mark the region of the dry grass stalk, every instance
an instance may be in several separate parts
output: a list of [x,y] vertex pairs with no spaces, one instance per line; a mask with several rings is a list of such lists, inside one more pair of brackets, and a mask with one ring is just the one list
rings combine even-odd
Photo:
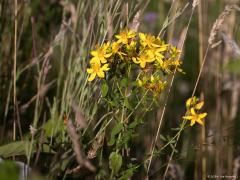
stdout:
[[199,0],[194,0],[192,4],[193,9],[194,8],[199,4]]
[[75,114],[75,119],[78,126],[79,124],[80,128],[86,128],[86,120],[83,115],[81,111],[79,109],[78,104],[77,106],[76,102],[73,101],[72,106],[72,108]]
[[240,164],[240,157],[236,157],[238,158],[235,158],[233,166],[233,177],[237,178],[238,176],[239,178]]
[[108,32],[107,30],[108,35],[107,33],[108,37],[108,39],[111,40],[113,36],[113,28],[114,30],[113,25],[113,21],[112,23],[113,19],[111,14],[108,14],[107,17],[107,26]]
[[180,166],[180,165],[173,163],[169,163],[169,168],[166,175],[166,178],[173,179],[183,180],[184,178],[184,173]]
[[96,138],[93,143],[91,148],[88,152],[88,159],[92,159],[96,157],[97,151],[101,146],[102,148],[104,138],[104,134],[105,133],[101,134],[97,137]]
[[131,29],[135,31],[139,31],[138,30],[140,24],[141,10],[139,10],[135,15],[133,19],[133,21],[131,25]]
[[126,22],[127,22],[129,14],[129,9],[128,2],[123,5],[123,9],[122,14],[123,18],[125,18]]
[[41,86],[36,95],[34,96],[27,102],[23,105],[21,106],[20,111],[21,113],[25,112],[28,107],[39,97],[41,98],[44,97],[44,96],[52,86],[55,82],[55,81],[56,80],[52,81],[49,83],[42,85]]
[[224,10],[219,16],[216,20],[212,27],[208,41],[209,45],[212,45],[214,42],[215,38],[217,34],[224,22],[224,21],[229,14],[235,9],[236,9],[236,5],[227,5]]
[[67,124],[67,130],[71,140],[73,144],[73,148],[76,155],[76,158],[80,166],[81,165],[85,167],[91,171],[94,172],[96,170],[94,166],[90,163],[90,161],[86,159],[81,151],[81,147],[79,143],[79,139],[75,128],[71,120],[69,120]]

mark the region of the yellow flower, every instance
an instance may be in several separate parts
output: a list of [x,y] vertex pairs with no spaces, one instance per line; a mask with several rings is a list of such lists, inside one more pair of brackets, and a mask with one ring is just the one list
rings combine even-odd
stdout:
[[100,65],[102,64],[97,61],[91,61],[93,62],[89,64],[91,64],[91,67],[87,69],[87,73],[91,74],[90,75],[90,78],[89,76],[88,81],[93,81],[95,78],[97,76],[101,78],[104,78],[105,76],[104,70],[105,71],[107,71],[111,68],[108,68],[108,64],[104,64],[103,66]]
[[141,54],[139,57],[135,58],[135,57],[132,58],[134,63],[139,64],[140,64],[141,69],[142,68],[145,68],[147,61],[149,63],[154,61],[154,58],[149,56],[148,54],[144,53],[145,54]]
[[156,59],[159,63],[162,63],[163,61],[164,55],[160,52],[163,52],[161,48],[156,48],[153,47],[148,49],[147,48],[146,52],[148,55],[149,56]]
[[113,54],[117,54],[121,56],[123,55],[127,55],[126,54],[120,51],[121,45],[119,43],[115,42],[113,42],[111,48],[112,46],[112,52]]
[[157,46],[157,44],[154,44],[155,40],[155,37],[154,36],[142,33],[139,33],[140,41],[140,42],[144,47],[148,46],[149,47]]
[[115,35],[115,36],[118,40],[117,43],[128,44],[129,40],[135,37],[136,35],[136,33],[134,31],[130,30],[123,30],[125,31],[121,31],[119,35]]
[[112,45],[112,53],[114,53],[114,54],[118,53],[119,50],[121,46],[116,42],[113,42]]
[[198,103],[194,106],[195,109],[200,110],[203,106],[204,105],[204,101],[202,101]]
[[197,103],[198,99],[199,98],[196,98],[195,96],[190,98],[186,101],[186,107],[188,108],[195,105]]
[[173,46],[171,46],[170,53],[171,53],[171,57],[174,58],[178,57],[180,55],[181,51],[175,47]]
[[151,74],[150,81],[152,84],[155,80],[154,76],[152,75]]
[[143,81],[139,79],[137,81],[138,86],[141,87],[143,86]]
[[166,49],[171,45],[169,44],[165,44],[165,42],[158,37],[155,39],[154,46],[157,47],[161,47]]
[[107,57],[108,59],[111,55],[111,53],[108,53],[107,50],[109,46],[109,43],[104,44],[102,47],[100,47],[94,51],[91,51],[91,55],[94,57],[90,60],[92,61],[90,62],[95,61],[97,60],[98,62],[105,63],[107,62]]
[[193,126],[196,122],[202,125],[204,125],[204,122],[202,121],[207,115],[207,113],[203,113],[199,114],[195,112],[194,108],[191,108],[190,111],[190,115],[186,116],[183,116],[184,119],[189,120],[191,121],[190,126]]
[[168,59],[166,60],[165,60],[161,62],[159,62],[161,67],[163,71],[169,74],[173,73],[173,72],[175,69],[179,72],[183,72],[181,68],[180,67],[182,63],[180,60],[176,60]]
[[194,97],[189,98],[186,102],[186,107],[189,108],[193,107],[194,109],[198,110],[202,109],[203,105],[204,105],[204,101],[200,101],[199,103],[199,99],[194,96]]
[[130,51],[134,52],[136,48],[136,44],[138,44],[134,41],[131,41],[130,43],[126,45],[126,50],[130,52],[132,52]]

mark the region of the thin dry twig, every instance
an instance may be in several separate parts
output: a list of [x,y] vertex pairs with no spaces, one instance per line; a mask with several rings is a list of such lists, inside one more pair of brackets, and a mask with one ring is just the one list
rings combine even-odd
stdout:
[[194,0],[192,4],[193,9],[194,8],[199,4],[199,0]]
[[18,6],[18,2],[17,0],[13,1],[15,2],[14,9],[14,17],[15,15],[14,22],[14,57],[13,78],[13,95],[14,111],[14,116],[13,133],[13,139],[15,142],[16,138],[16,120],[15,120],[17,116],[16,115],[17,111],[16,109],[17,105],[16,88],[16,72],[17,56],[17,30],[18,32],[17,25],[17,16],[18,12],[17,11]]
[[[166,107],[168,100],[173,84],[175,78],[176,68],[173,75],[173,76],[171,80],[170,86],[168,92],[164,105],[160,120],[155,138],[152,144],[151,150],[148,167],[147,170],[147,175],[149,172],[150,168],[153,156],[153,155],[155,148],[157,140],[158,139],[161,126],[165,113],[166,109]],[[187,27],[183,32],[181,36],[181,41],[178,43],[181,45],[179,45],[181,52],[183,48],[183,47],[187,34],[187,32],[189,28],[191,20],[193,15],[194,9],[193,9],[190,17],[188,23]],[[168,167],[167,165],[167,168],[165,172],[164,177],[165,178]],[[179,57],[181,55],[180,53]]]
[[236,5],[226,5],[224,10],[219,16],[216,20],[212,27],[208,41],[209,45],[212,45],[214,42],[216,36],[222,26],[224,22],[224,21],[229,14],[235,9],[236,9]]
[[67,131],[73,144],[73,148],[76,155],[77,163],[78,161],[79,165],[81,165],[85,167],[91,171],[94,172],[96,170],[94,166],[91,164],[89,160],[87,160],[81,151],[81,147],[79,143],[79,138],[77,134],[76,129],[73,124],[71,120],[69,120],[67,124]]
[[72,104],[72,108],[75,114],[75,118],[77,125],[78,125],[82,128],[86,128],[87,124],[86,125],[86,120],[83,115],[75,101],[73,101]]
[[235,158],[233,166],[233,177],[236,177],[234,178],[239,177],[239,173],[238,173],[240,169],[240,156],[236,157],[238,158]]
[[135,15],[133,19],[133,21],[130,28],[135,31],[137,32],[140,24],[141,10],[139,10]]
[[44,96],[47,92],[52,86],[55,82],[55,80],[51,81],[51,82],[41,86],[41,87],[36,95],[32,97],[29,101],[20,107],[20,112],[25,112],[25,111],[37,98],[38,97],[44,97]]

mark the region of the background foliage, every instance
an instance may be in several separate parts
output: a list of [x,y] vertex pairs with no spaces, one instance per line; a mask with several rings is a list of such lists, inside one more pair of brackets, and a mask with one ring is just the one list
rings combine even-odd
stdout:
[[[239,0],[200,0],[193,12],[192,1],[146,0],[81,0],[45,1],[37,0],[27,1],[17,0],[13,1],[1,0],[0,6],[0,145],[0,156],[6,159],[18,160],[30,165],[33,169],[34,176],[40,176],[54,179],[58,177],[73,178],[92,178],[107,179],[114,173],[113,177],[126,179],[127,177],[157,179],[205,179],[210,175],[224,175],[235,176],[239,175],[240,158],[239,153],[240,126],[239,101],[240,50],[239,46],[240,36],[239,27],[240,21],[238,8],[226,10],[224,6],[234,4],[239,5]],[[138,27],[139,31],[156,35],[160,33],[162,38],[167,42],[177,46],[183,45],[183,52],[181,58],[183,62],[183,70],[187,74],[176,74],[170,94],[166,90],[158,101],[159,107],[151,109],[143,118],[144,124],[140,118],[136,134],[130,133],[134,138],[131,142],[131,156],[123,155],[123,159],[108,146],[106,139],[114,135],[119,129],[110,124],[103,135],[101,128],[104,118],[111,117],[111,110],[108,115],[104,106],[100,103],[101,89],[105,88],[96,81],[89,86],[86,70],[89,65],[90,50],[107,40],[112,40],[113,36],[125,27]],[[205,126],[194,126],[182,131],[175,150],[175,143],[171,139],[179,129],[185,110],[185,100],[191,96],[204,59],[206,60],[202,72],[196,93],[200,98],[205,100],[205,110],[208,114]],[[150,170],[147,172],[148,159],[161,117],[163,111],[165,111]],[[210,43],[208,41],[214,23],[222,12],[226,14],[219,18],[225,19],[215,31],[214,42]],[[98,149],[95,158],[90,158],[90,149]],[[6,171],[17,168],[7,161]],[[5,176],[1,169],[0,176]],[[165,144],[169,144],[166,148],[162,149]],[[169,155],[174,152],[173,158]],[[119,153],[122,155],[128,151]]]

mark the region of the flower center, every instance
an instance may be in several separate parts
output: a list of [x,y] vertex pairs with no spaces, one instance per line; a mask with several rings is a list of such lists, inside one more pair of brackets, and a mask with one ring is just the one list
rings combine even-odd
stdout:
[[95,63],[92,68],[93,68],[94,72],[99,72],[101,67],[100,66],[98,63]]

